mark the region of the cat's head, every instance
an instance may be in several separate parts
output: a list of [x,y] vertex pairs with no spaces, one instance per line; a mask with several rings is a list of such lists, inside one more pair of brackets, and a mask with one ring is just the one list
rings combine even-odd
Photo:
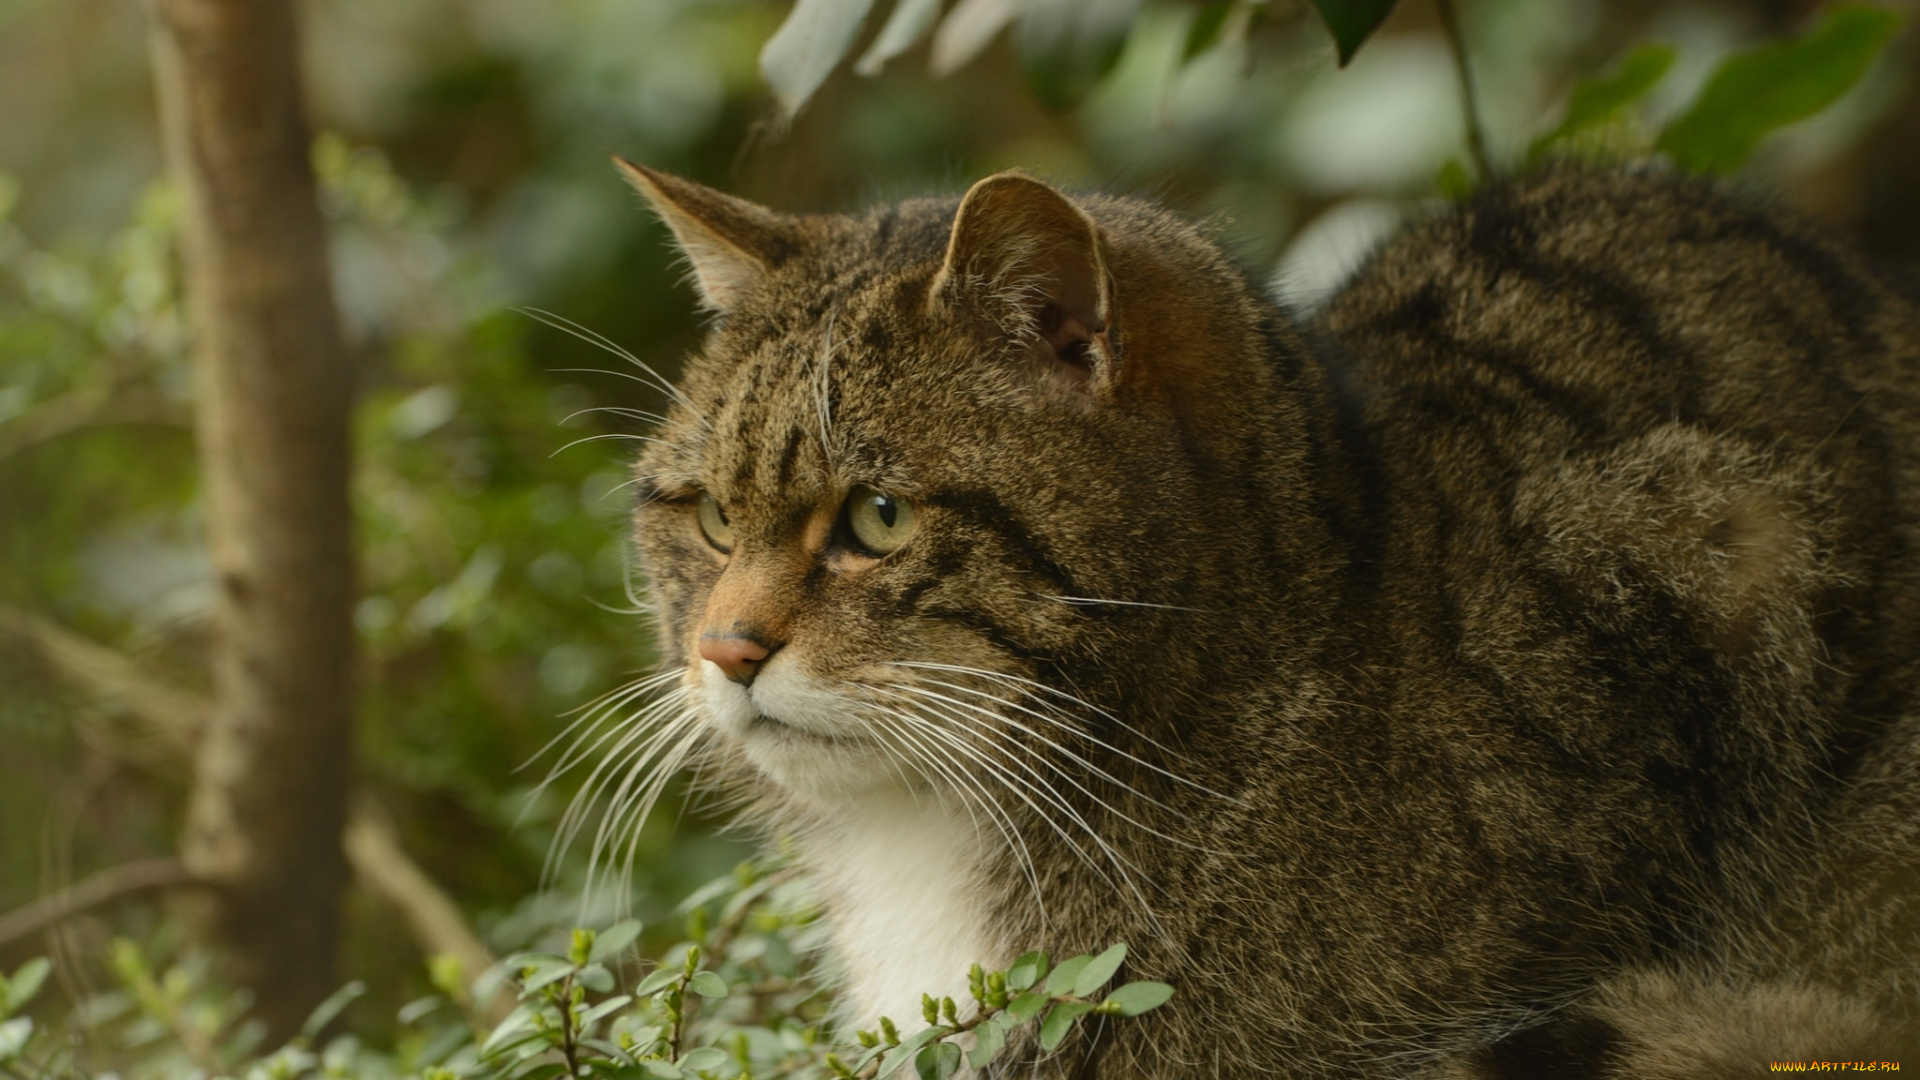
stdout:
[[1291,550],[1269,520],[1274,477],[1299,472],[1303,439],[1289,429],[1264,306],[1216,248],[1178,218],[1129,199],[1072,199],[1021,173],[983,179],[961,201],[913,201],[860,216],[787,216],[662,173],[622,163],[625,173],[674,233],[716,323],[702,351],[689,360],[666,419],[639,463],[638,547],[658,612],[662,654],[724,750],[805,801],[835,803],[876,788],[971,784],[992,770],[1034,772],[1030,786],[1058,782],[1035,761],[1052,761],[1081,775],[1115,755],[1150,755],[1159,733],[1134,730],[1157,714],[1142,703],[1205,693],[1244,662],[1249,637],[1281,632],[1235,599]]

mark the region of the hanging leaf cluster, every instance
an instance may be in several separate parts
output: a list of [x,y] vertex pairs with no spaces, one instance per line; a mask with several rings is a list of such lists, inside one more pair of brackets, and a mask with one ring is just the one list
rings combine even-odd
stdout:
[[[1111,71],[1145,0],[957,0],[948,7],[943,0],[894,0],[883,25],[852,66],[860,76],[877,76],[889,62],[931,38],[929,67],[936,77],[948,75],[969,64],[1005,30],[1011,28],[1022,68],[1037,97],[1053,108],[1070,108]],[[788,117],[797,114],[854,48],[874,7],[874,0],[797,0],[788,17],[765,46],[760,57],[762,71]],[[1392,10],[1396,0],[1313,0],[1313,5],[1332,34],[1341,64],[1345,64]],[[1198,0],[1185,52],[1190,60],[1234,32],[1245,32],[1269,6],[1267,0]]]

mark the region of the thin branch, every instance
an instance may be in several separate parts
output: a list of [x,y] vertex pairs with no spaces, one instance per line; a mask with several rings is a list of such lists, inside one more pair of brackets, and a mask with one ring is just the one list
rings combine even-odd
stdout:
[[74,432],[91,428],[119,424],[176,426],[186,430],[190,425],[190,416],[183,406],[152,390],[126,390],[111,388],[104,392],[97,390],[76,391],[44,402],[0,427],[0,460],[16,455]]
[[[206,698],[173,685],[125,655],[87,639],[32,613],[0,605],[0,636],[12,636],[32,648],[58,677],[83,691],[102,696],[119,705],[134,730],[96,741],[106,753],[125,753],[128,743],[153,743],[154,756],[184,772],[212,706]],[[464,920],[455,902],[405,853],[393,824],[371,796],[361,790],[353,796],[341,843],[356,876],[366,890],[400,910],[424,955],[447,954],[457,956],[470,979],[493,967],[494,958]],[[478,1014],[497,1024],[512,1007],[503,993],[496,993],[490,1000],[474,1003]],[[16,917],[94,884],[94,879],[0,919],[0,928]],[[168,864],[185,874],[174,859],[158,859],[128,865]],[[184,881],[163,881],[145,886],[146,890],[195,881],[190,876]]]
[[58,923],[127,897],[177,887],[209,888],[214,884],[192,875],[176,858],[163,857],[139,860],[102,871],[77,884],[61,890],[0,916],[0,947],[30,937]]
[[[385,813],[366,791],[357,791],[350,804],[349,820],[342,841],[359,882],[370,892],[393,904],[406,920],[417,943],[427,955],[446,954],[456,957],[469,981],[494,966],[495,958],[468,926],[457,905],[402,849],[398,835]],[[491,1025],[501,1023],[514,1007],[503,987],[485,1001],[476,1001],[473,1008]]]
[[1440,19],[1450,46],[1461,87],[1463,108],[1470,151],[1475,163],[1479,179],[1483,182],[1492,178],[1490,158],[1465,40],[1452,0],[1436,0]]

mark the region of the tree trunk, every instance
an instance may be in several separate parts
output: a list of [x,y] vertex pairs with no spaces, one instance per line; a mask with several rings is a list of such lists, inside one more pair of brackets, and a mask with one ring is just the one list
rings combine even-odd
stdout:
[[215,708],[198,750],[180,857],[192,875],[220,886],[200,916],[235,980],[257,991],[257,1012],[276,1039],[289,1036],[333,986],[338,899],[348,877],[341,847],[349,764],[353,653],[348,420],[352,384],[333,300],[302,101],[296,12],[286,0],[150,0],[154,62],[165,151],[183,197],[185,284],[195,335],[198,385],[197,428],[204,476],[209,544],[220,587],[211,660]]

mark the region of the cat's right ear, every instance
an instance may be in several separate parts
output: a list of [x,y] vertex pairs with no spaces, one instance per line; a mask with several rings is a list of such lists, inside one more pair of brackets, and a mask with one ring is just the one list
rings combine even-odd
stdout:
[[791,219],[760,206],[676,176],[630,162],[616,155],[613,159],[617,168],[669,228],[692,268],[694,280],[707,307],[724,315],[772,269],[791,256],[797,245],[797,232]]
[[1117,362],[1113,288],[1098,227],[1089,216],[1053,187],[1015,170],[982,179],[969,190],[955,214],[944,262],[930,292],[933,304],[958,306],[982,314],[1006,337],[1024,347],[1038,370],[1079,392],[1100,395],[1113,391]]

